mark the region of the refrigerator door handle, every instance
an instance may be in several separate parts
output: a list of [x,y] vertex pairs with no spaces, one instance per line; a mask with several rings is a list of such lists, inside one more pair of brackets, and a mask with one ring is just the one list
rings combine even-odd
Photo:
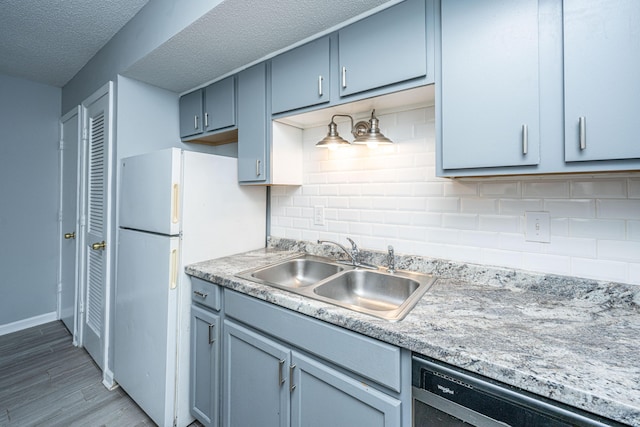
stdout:
[[171,253],[171,260],[170,283],[170,289],[172,290],[176,288],[177,287],[178,273],[178,256],[177,249],[173,249]]
[[179,222],[179,187],[178,183],[173,185],[172,204],[172,223],[176,224],[177,223]]

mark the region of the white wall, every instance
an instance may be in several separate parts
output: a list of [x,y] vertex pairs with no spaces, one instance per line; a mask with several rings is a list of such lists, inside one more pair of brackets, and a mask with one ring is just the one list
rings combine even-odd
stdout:
[[[434,109],[431,107],[379,116],[381,131],[396,142],[395,146],[374,151],[364,147],[351,147],[333,152],[315,148],[314,144],[326,134],[326,125],[304,131],[304,185],[300,187],[273,187],[272,192],[272,236],[312,241],[322,238],[344,241],[349,235],[364,248],[386,251],[387,244],[393,244],[398,253],[410,254],[559,274],[640,284],[640,172],[590,175],[518,177],[455,180],[435,178]],[[548,211],[551,217],[551,243],[526,242],[524,235],[524,211]],[[313,225],[313,209],[315,205],[325,206],[325,226]],[[341,126],[340,134],[349,134]]]
[[0,75],[0,294],[0,326],[54,312],[56,308],[58,248],[58,122],[60,115],[61,89],[9,76]]

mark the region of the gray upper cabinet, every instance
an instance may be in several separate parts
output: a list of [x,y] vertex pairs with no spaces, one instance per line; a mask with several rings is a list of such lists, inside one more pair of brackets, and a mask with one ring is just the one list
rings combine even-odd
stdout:
[[539,164],[540,160],[539,85],[538,0],[443,0],[441,4],[441,29],[439,87],[442,93],[441,102],[436,104],[440,111],[442,135],[442,165],[444,169],[456,169]]
[[209,134],[236,127],[236,89],[235,76],[231,76],[206,87],[184,95],[179,99],[180,119],[180,137],[187,140],[197,138],[196,135]]
[[636,135],[636,127],[640,110],[640,32],[637,27],[640,20],[640,3],[636,0],[620,0],[613,4],[596,0],[564,0],[563,7],[565,126],[565,161],[580,161],[640,158],[640,144]]
[[218,130],[232,127],[236,125],[235,76],[231,76],[210,85],[205,88],[205,106],[203,116],[203,124],[205,132]]
[[180,137],[183,138],[202,133],[203,129],[202,110],[203,112],[203,97],[202,90],[200,89],[182,96],[179,101],[179,115],[180,119],[179,123],[180,127]]
[[275,57],[271,62],[272,113],[277,113],[320,104],[328,102],[330,98],[330,40],[328,36],[311,42]]
[[427,72],[425,0],[407,0],[346,27],[338,31],[338,48],[340,80],[340,96],[345,96],[424,76]]
[[267,147],[271,137],[270,127],[267,127],[267,118],[271,116],[267,109],[267,86],[266,63],[263,62],[242,71],[238,75],[238,178],[241,183],[267,183],[267,176],[268,152]]

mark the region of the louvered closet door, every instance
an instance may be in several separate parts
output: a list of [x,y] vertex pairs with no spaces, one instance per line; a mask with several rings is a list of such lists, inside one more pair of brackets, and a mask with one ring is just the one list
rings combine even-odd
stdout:
[[85,252],[84,285],[83,345],[98,365],[103,368],[104,363],[106,299],[109,269],[109,223],[108,219],[109,175],[109,96],[105,95],[86,106],[85,139],[85,229],[84,248]]

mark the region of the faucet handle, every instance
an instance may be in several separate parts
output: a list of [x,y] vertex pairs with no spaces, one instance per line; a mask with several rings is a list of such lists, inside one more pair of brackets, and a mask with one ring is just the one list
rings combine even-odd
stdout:
[[395,260],[394,249],[392,245],[388,245],[388,256],[387,254],[388,267],[387,269],[389,273],[394,273],[395,271]]
[[356,244],[351,238],[347,237],[346,239],[349,241],[352,246],[352,250],[354,251],[358,251],[359,250]]

